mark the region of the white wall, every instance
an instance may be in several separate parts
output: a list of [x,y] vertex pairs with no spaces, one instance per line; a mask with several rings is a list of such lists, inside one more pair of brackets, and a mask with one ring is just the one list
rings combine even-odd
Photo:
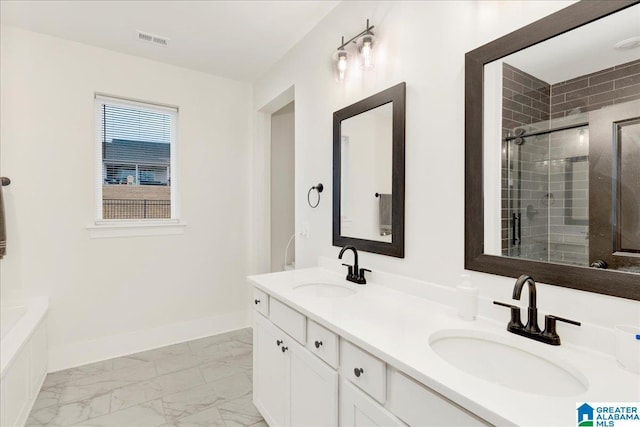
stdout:
[[[309,222],[310,238],[297,240],[296,253],[297,267],[316,266],[319,255],[336,259],[339,248],[332,246],[331,184],[332,178],[332,113],[356,101],[403,81],[407,82],[405,259],[400,259],[365,253],[361,253],[361,266],[451,286],[460,283],[464,261],[464,53],[572,3],[543,1],[501,2],[460,1],[454,2],[433,1],[407,2],[360,1],[341,3],[293,49],[254,85],[254,107],[256,111],[287,88],[296,85],[296,226],[299,231],[303,222]],[[608,326],[618,323],[640,323],[640,306],[638,302],[551,286],[540,285],[538,293],[539,309],[585,322]],[[376,70],[365,74],[353,75],[350,82],[342,84],[334,82],[330,59],[342,36],[349,37],[361,31],[367,18],[377,27]],[[472,280],[480,287],[481,295],[493,299],[510,300],[514,279],[472,272]],[[313,210],[307,206],[305,195],[308,187],[322,181],[326,189],[319,207]]]
[[292,102],[271,115],[271,181],[270,185],[271,191],[271,272],[283,271],[285,264],[291,264],[295,257],[295,242],[290,243],[286,261],[284,258],[286,247],[295,230],[294,203],[294,116],[294,103]]
[[[9,240],[0,275],[3,300],[34,295],[47,295],[50,299],[49,326],[50,364],[51,370],[249,325],[248,289],[244,279],[248,272],[249,184],[251,87],[247,84],[10,27],[1,28],[0,140],[1,172],[13,180],[6,192]],[[91,239],[86,228],[94,219],[94,92],[179,106],[179,162],[182,218],[187,224],[182,235]]]

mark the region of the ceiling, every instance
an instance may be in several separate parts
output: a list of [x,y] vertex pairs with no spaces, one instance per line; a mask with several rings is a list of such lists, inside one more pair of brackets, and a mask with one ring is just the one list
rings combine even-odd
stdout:
[[[92,1],[86,0],[64,1],[15,1],[1,0],[0,5],[0,23],[167,63],[241,81],[252,82],[265,72],[302,38],[337,5],[339,1],[272,0],[214,1],[122,1],[112,0]],[[167,47],[137,40],[137,30],[170,39]]]
[[504,61],[550,84],[558,83],[614,66],[640,59],[640,47],[629,50],[618,50],[613,47],[618,42],[640,36],[640,4],[626,9],[566,33],[503,58]]

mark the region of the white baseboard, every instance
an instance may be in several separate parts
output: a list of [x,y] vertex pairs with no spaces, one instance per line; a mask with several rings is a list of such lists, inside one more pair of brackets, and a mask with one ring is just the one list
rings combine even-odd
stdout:
[[167,325],[160,327],[118,335],[107,336],[86,341],[50,347],[48,353],[48,372],[53,372],[121,356],[222,333],[251,326],[251,310],[243,310],[236,312]]

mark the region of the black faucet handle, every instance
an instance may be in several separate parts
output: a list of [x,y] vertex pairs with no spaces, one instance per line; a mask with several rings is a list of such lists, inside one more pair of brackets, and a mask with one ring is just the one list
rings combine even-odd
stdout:
[[576,321],[564,318],[554,315],[546,315],[545,318],[545,324],[547,320],[547,319],[552,320],[559,321],[571,324],[578,326],[581,326],[581,322]]
[[364,268],[360,268],[359,271],[359,275],[357,278],[357,283],[362,284],[366,284],[365,272],[371,272],[371,270]]
[[520,330],[525,327],[521,321],[521,311],[519,306],[513,305],[497,301],[493,301],[493,304],[505,307],[510,308],[511,318],[507,326],[507,331]]
[[352,266],[348,264],[342,263],[343,266],[348,267],[348,276],[353,276],[353,266]]
[[493,301],[493,304],[509,308],[513,309],[514,308],[518,308],[518,309],[520,308],[514,305],[509,304],[498,301]]
[[547,342],[552,345],[560,345],[560,338],[557,333],[556,328],[556,321],[560,321],[578,326],[581,326],[581,323],[573,320],[568,319],[553,315],[545,315],[545,328],[541,335],[545,338],[545,342]]

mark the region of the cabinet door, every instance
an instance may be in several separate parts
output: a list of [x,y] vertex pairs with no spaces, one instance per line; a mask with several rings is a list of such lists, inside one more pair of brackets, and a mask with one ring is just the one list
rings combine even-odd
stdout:
[[296,344],[291,346],[291,426],[300,427],[337,427],[338,423],[338,373],[304,348]]
[[406,427],[405,424],[376,402],[348,381],[342,379],[341,384],[340,404],[341,414],[341,427]]
[[293,341],[287,338],[284,333],[280,331],[261,315],[255,315],[254,320],[254,392],[254,403],[271,427],[284,427],[289,426],[289,404],[290,398],[289,389],[289,352],[281,349],[287,347],[287,340]]

